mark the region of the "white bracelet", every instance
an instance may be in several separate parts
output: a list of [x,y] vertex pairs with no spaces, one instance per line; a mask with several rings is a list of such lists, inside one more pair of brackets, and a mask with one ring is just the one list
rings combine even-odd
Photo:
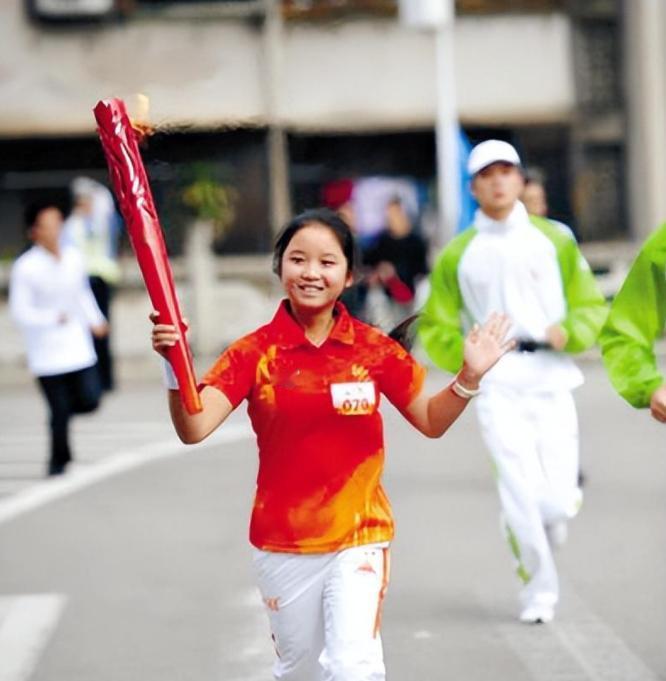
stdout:
[[169,390],[179,390],[179,386],[177,378],[170,364],[167,360],[163,358],[163,379],[165,387]]
[[475,389],[471,389],[467,388],[458,382],[457,377],[450,385],[451,389],[455,394],[463,399],[468,400],[476,396],[481,392],[480,388]]

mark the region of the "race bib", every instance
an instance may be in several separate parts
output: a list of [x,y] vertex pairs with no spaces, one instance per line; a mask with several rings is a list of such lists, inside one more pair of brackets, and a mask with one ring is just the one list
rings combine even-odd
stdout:
[[331,384],[330,388],[333,406],[340,415],[366,415],[374,412],[376,403],[375,388],[373,382],[369,381],[365,382],[356,382]]

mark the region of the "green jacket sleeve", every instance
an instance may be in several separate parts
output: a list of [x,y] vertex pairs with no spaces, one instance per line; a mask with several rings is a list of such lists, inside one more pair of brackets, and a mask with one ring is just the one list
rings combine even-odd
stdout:
[[574,240],[546,219],[531,216],[532,221],[551,241],[555,246],[562,279],[563,289],[567,305],[567,314],[561,325],[564,329],[568,338],[565,351],[572,354],[582,352],[595,344],[608,313],[608,309],[605,299],[598,286],[591,270]]
[[662,334],[666,320],[666,222],[648,239],[635,260],[624,283],[613,302],[609,316],[600,336],[600,342],[604,363],[611,382],[620,395],[634,407],[643,408],[649,406],[653,391],[665,382],[658,368],[653,344]]
[[456,372],[462,367],[464,338],[461,321],[461,314],[463,303],[458,281],[458,265],[464,251],[476,234],[475,228],[470,228],[450,242],[439,257],[430,277],[430,295],[419,316],[418,338],[432,361],[440,368],[452,373]]

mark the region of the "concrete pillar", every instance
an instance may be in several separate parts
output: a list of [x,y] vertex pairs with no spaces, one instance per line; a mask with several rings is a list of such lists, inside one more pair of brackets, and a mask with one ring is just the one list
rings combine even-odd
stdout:
[[663,68],[666,61],[666,3],[662,0],[624,0],[625,61],[625,87],[628,124],[627,137],[628,147],[627,156],[630,228],[634,239],[641,242],[661,223],[666,221],[666,73]]
[[191,343],[195,354],[207,356],[219,351],[219,322],[215,307],[215,294],[216,278],[214,256],[211,249],[213,237],[213,224],[207,221],[197,220],[189,227],[185,249],[186,265],[188,274],[189,292],[187,309],[191,326]]

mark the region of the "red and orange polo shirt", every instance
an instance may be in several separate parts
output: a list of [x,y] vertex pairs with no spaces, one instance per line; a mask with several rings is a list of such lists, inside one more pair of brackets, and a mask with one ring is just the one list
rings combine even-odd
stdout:
[[222,391],[235,408],[246,398],[252,426],[258,439],[259,463],[256,493],[250,526],[250,542],[266,552],[321,553],[392,539],[394,528],[390,505],[381,483],[384,458],[383,423],[378,409],[382,393],[399,409],[405,409],[421,390],[426,372],[402,347],[381,331],[352,318],[341,303],[337,304],[334,327],[323,345],[314,346],[288,311],[288,303],[283,301],[271,322],[232,344],[219,358],[202,382]]

